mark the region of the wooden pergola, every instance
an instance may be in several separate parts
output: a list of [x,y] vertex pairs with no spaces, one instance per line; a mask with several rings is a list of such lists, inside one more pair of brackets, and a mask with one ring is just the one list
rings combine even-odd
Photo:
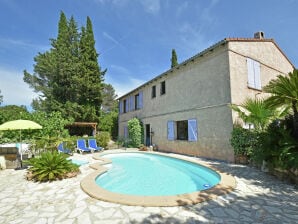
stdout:
[[91,127],[92,129],[92,135],[95,136],[97,131],[97,123],[93,122],[75,122],[69,125],[66,126],[69,127]]

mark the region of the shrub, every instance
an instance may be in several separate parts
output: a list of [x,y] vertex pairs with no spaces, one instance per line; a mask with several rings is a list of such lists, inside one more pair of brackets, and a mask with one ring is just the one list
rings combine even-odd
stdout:
[[136,118],[134,118],[128,121],[128,129],[129,137],[131,141],[129,145],[129,147],[133,147],[138,148],[141,144],[142,133],[142,129],[140,123],[140,121]]
[[230,142],[234,150],[235,155],[243,155],[250,156],[254,150],[258,147],[258,139],[259,135],[256,131],[252,130],[244,129],[241,127],[234,127],[233,131],[232,132],[232,136],[230,140]]
[[285,169],[298,168],[298,141],[293,138],[290,131],[287,127],[287,121],[283,120],[281,121],[276,121],[270,124],[266,132],[262,135],[260,147],[253,153],[253,158],[257,163],[261,163],[263,160],[267,161],[270,168],[280,168]]
[[111,138],[110,135],[110,133],[108,132],[101,131],[96,137],[97,142],[98,140],[99,146],[106,148],[104,149],[106,149]]
[[33,158],[28,161],[27,162],[28,165],[33,166],[28,169],[28,175],[31,179],[39,181],[51,181],[59,179],[67,178],[69,174],[69,173],[73,173],[77,174],[79,171],[78,165],[74,164],[70,161],[66,159],[67,157],[66,155],[55,152],[51,153],[52,152],[46,152],[41,154],[41,156],[37,158]]

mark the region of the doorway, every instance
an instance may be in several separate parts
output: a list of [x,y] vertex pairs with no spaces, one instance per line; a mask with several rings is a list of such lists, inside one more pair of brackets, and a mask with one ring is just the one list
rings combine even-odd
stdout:
[[146,141],[146,146],[150,146],[151,145],[151,141],[150,128],[150,124],[146,124],[146,133],[145,138],[146,136],[145,143]]

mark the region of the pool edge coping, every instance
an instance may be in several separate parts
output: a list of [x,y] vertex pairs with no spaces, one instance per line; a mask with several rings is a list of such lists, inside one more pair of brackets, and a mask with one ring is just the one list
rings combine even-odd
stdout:
[[[186,161],[205,166],[217,172],[221,177],[220,183],[213,187],[209,189],[185,194],[166,196],[146,196],[128,195],[111,192],[102,188],[95,183],[95,180],[97,176],[102,174],[108,170],[104,165],[111,163],[110,159],[100,157],[104,154],[96,154],[92,157],[95,159],[100,161],[89,165],[94,171],[82,179],[80,183],[81,189],[90,196],[103,201],[127,205],[133,206],[137,206],[168,207],[173,206],[192,205],[216,198],[219,196],[229,193],[235,189],[236,183],[235,178],[231,175],[227,173],[223,172],[203,161],[197,161],[190,157],[186,157],[176,154],[169,154],[157,152],[146,152],[143,151],[139,153],[157,154],[174,158],[177,158]],[[111,152],[106,154],[121,153],[132,153],[124,151],[122,152]]]

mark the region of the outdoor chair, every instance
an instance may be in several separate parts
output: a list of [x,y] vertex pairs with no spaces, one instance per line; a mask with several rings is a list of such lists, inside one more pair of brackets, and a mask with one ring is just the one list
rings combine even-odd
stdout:
[[64,142],[63,142],[59,144],[57,148],[59,153],[62,153],[71,155],[74,153],[69,149],[64,147]]
[[96,139],[88,139],[88,144],[89,148],[90,148],[95,151],[100,151],[105,149],[103,147],[97,146],[97,144]]
[[78,139],[77,142],[77,150],[82,154],[84,152],[90,152],[94,149],[92,149],[86,146],[86,141],[83,139]]

